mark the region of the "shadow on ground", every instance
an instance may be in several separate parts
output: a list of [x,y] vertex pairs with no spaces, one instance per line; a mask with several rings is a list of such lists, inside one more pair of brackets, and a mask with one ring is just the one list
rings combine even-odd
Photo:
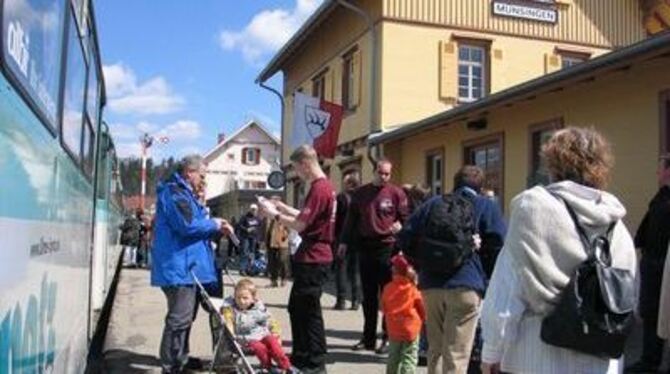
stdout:
[[161,368],[159,359],[155,356],[140,354],[126,350],[112,350],[105,352],[105,363],[101,373],[115,372],[120,373],[129,373],[133,374],[138,373],[146,373],[160,371]]

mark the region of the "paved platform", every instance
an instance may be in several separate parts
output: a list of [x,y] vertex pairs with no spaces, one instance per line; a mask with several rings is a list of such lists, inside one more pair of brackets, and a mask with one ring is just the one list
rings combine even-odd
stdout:
[[[160,289],[149,287],[149,271],[139,269],[123,269],[121,273],[115,302],[104,347],[105,373],[160,373],[158,350],[166,307],[164,297]],[[329,355],[329,362],[327,368],[329,373],[385,373],[385,358],[370,352],[353,352],[349,348],[358,341],[363,324],[362,310],[356,311],[337,311],[331,310],[336,298],[330,293],[326,292],[322,297]],[[272,314],[280,322],[285,350],[290,354],[291,332],[287,307],[290,283],[283,288],[269,288],[270,281],[265,278],[253,278],[260,289],[261,296]],[[206,315],[201,308],[194,324],[190,341],[192,355],[208,360],[212,357],[209,327]],[[230,281],[225,281],[225,293],[230,294],[232,285]],[[420,368],[419,373],[426,373],[425,368]]]
[[[140,269],[123,269],[121,273],[115,302],[110,321],[104,349],[104,372],[109,373],[160,373],[158,351],[166,308],[164,296],[160,290],[149,286],[149,271]],[[328,373],[361,373],[372,374],[385,372],[385,358],[370,352],[353,352],[349,348],[358,341],[363,324],[362,311],[332,311],[335,300],[331,283],[322,297],[329,355]],[[291,332],[287,307],[290,283],[283,288],[269,288],[270,281],[265,278],[253,278],[260,290],[261,296],[272,314],[280,323],[285,350],[290,353],[291,341]],[[210,331],[206,314],[201,309],[194,324],[190,341],[192,355],[208,361],[212,358]],[[626,357],[635,358],[639,356],[641,331],[638,327],[629,341]],[[225,280],[225,294],[232,294],[232,281]],[[670,356],[666,350],[666,367],[669,367]],[[425,367],[421,367],[416,373],[426,373]],[[253,358],[251,363],[258,363]]]

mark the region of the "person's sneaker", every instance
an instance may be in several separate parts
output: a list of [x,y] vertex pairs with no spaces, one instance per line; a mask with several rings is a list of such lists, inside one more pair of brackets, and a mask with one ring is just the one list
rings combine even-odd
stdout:
[[351,305],[350,310],[355,311],[357,311],[360,307],[360,303],[357,301],[353,301]]
[[641,360],[625,368],[624,372],[627,373],[656,373],[658,368],[658,366]]
[[388,341],[384,339],[385,340],[382,340],[380,345],[375,351],[375,353],[380,355],[384,355],[389,353],[389,346]]
[[351,349],[354,351],[362,351],[360,350],[374,351],[375,349],[374,343],[370,344],[367,344],[363,341],[359,341],[359,342],[353,345]]
[[301,373],[306,374],[327,374],[326,368],[324,367],[319,367],[315,368],[303,368],[301,371]]
[[273,280],[271,283],[271,287],[273,288],[277,288],[279,285],[277,281],[278,280]]
[[333,308],[334,310],[338,310],[341,311],[346,309],[345,302],[344,300],[340,299],[339,298],[336,302],[336,303]]

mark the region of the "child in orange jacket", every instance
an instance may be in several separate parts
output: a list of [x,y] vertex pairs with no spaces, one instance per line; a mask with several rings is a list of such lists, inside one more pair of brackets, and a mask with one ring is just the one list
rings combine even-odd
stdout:
[[418,340],[422,324],[425,319],[425,310],[421,294],[417,287],[417,276],[416,272],[402,253],[391,258],[393,278],[383,289],[381,301],[381,308],[385,317],[390,346],[386,374],[406,374],[415,373],[418,357]]

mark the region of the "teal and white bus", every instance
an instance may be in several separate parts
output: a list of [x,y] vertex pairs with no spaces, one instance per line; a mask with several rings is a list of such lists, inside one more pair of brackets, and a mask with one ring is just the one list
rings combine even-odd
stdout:
[[0,0],[0,337],[0,373],[67,373],[84,371],[89,343],[96,324],[96,313],[107,299],[110,282],[118,268],[121,251],[118,242],[118,226],[120,222],[120,187],[113,141],[102,121],[105,93],[93,5],[89,0]]

